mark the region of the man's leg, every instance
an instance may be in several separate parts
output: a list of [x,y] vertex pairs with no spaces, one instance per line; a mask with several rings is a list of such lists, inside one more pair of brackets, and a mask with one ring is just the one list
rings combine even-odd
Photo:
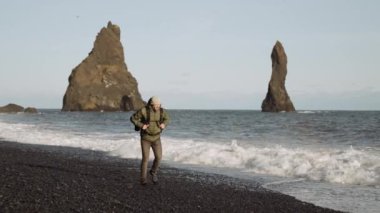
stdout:
[[155,157],[154,160],[151,171],[152,178],[154,183],[156,183],[158,180],[157,175],[162,157],[162,148],[161,141],[159,138],[157,141],[151,144],[152,146],[153,152]]
[[147,141],[141,140],[142,157],[141,166],[141,184],[146,184],[147,174],[147,170],[149,158],[150,149],[151,143]]

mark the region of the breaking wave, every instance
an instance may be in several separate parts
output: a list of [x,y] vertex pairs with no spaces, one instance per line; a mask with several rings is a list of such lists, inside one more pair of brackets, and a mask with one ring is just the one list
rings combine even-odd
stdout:
[[[345,184],[364,185],[380,185],[380,157],[375,154],[366,151],[356,150],[350,147],[344,150],[330,149],[314,149],[298,148],[294,149],[283,147],[279,145],[270,147],[258,147],[254,145],[248,145],[240,146],[236,140],[233,141],[229,144],[222,144],[219,142],[195,141],[187,139],[183,139],[163,137],[164,154],[164,160],[168,162],[172,162],[184,164],[193,164],[208,167],[238,168],[245,172],[256,174],[260,174],[299,178],[306,178],[311,180]],[[51,130],[30,124],[11,124],[0,122],[0,137],[12,141],[25,143],[72,147],[109,152],[110,155],[128,158],[141,158],[141,152],[138,134],[134,133],[116,134],[106,134],[102,133],[82,134],[76,132]]]
[[[232,141],[231,145],[226,145],[204,142],[197,142],[190,140],[179,140],[171,138],[166,138],[163,142],[165,159],[177,163],[229,168],[238,168],[246,172],[287,177],[304,178],[317,181],[324,181],[333,183],[363,185],[380,185],[380,158],[366,152],[349,148],[345,150],[309,150],[300,148],[292,149],[279,146],[261,148],[251,145],[248,147],[243,147],[238,145],[237,141]],[[130,150],[139,150],[139,143],[125,144],[118,149],[112,152],[113,155],[130,158],[135,156]]]

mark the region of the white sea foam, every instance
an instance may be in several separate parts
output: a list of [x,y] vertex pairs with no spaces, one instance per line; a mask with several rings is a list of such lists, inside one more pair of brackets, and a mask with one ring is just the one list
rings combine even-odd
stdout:
[[297,113],[304,114],[314,114],[319,112],[315,111],[303,110],[305,111],[297,111]]
[[[246,171],[258,174],[263,174],[287,177],[306,178],[312,180],[346,184],[373,185],[380,185],[380,158],[361,151],[350,148],[346,150],[321,150],[291,149],[280,146],[261,148],[252,145],[248,147],[239,146],[237,142],[233,141],[230,145],[224,145],[213,143],[178,140],[169,138],[163,140],[165,159],[178,163],[230,168],[239,168]],[[122,147],[112,153],[124,157],[132,157],[130,151],[130,145],[126,149]]]
[[[231,168],[238,168],[244,171],[259,174],[273,175],[285,177],[304,178],[312,180],[346,184],[371,185],[380,185],[380,157],[370,153],[350,148],[343,150],[328,149],[320,150],[312,150],[300,148],[292,149],[280,146],[264,147],[259,147],[252,145],[240,146],[236,140],[229,144],[224,144],[200,141],[187,140],[163,137],[164,154],[164,159],[169,162],[173,162],[185,164],[194,164],[204,166]],[[80,134],[72,132],[57,131],[41,128],[35,125],[19,124],[9,124],[0,122],[0,137],[13,141],[25,143],[72,147],[109,152],[111,155],[129,158],[141,158],[141,152],[138,134],[124,134],[120,137],[114,137],[111,135],[94,133],[89,135]]]
[[[110,139],[109,140],[110,136],[98,134],[94,133],[90,135],[83,135],[72,132],[56,131],[46,129],[42,129],[36,125],[26,124],[9,124],[0,122],[0,137],[13,141],[22,143],[47,145],[58,146],[74,147],[92,150],[103,151],[111,151],[116,149],[126,142],[126,140],[114,140]],[[132,137],[126,133],[125,138],[129,138],[130,143],[138,139],[136,137]]]
[[317,114],[326,113],[330,113],[330,111],[322,110],[297,110],[296,113],[303,114]]

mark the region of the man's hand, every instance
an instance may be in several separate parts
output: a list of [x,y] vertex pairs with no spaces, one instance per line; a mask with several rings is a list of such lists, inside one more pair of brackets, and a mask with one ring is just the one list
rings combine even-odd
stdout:
[[162,129],[166,128],[165,127],[165,124],[163,123],[162,123],[158,126]]
[[145,130],[150,126],[148,124],[144,124],[142,127],[143,130]]

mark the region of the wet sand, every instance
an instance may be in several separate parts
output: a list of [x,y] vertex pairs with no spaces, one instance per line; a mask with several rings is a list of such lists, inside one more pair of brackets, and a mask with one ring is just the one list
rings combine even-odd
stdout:
[[139,182],[139,160],[110,157],[105,153],[74,148],[38,145],[28,145],[0,140],[0,212],[256,212],[309,212],[339,212],[300,201],[293,197],[268,190],[261,187],[256,183],[232,178],[220,175],[178,169],[163,165],[159,174],[159,184],[155,185],[150,181],[147,186],[141,186]]

